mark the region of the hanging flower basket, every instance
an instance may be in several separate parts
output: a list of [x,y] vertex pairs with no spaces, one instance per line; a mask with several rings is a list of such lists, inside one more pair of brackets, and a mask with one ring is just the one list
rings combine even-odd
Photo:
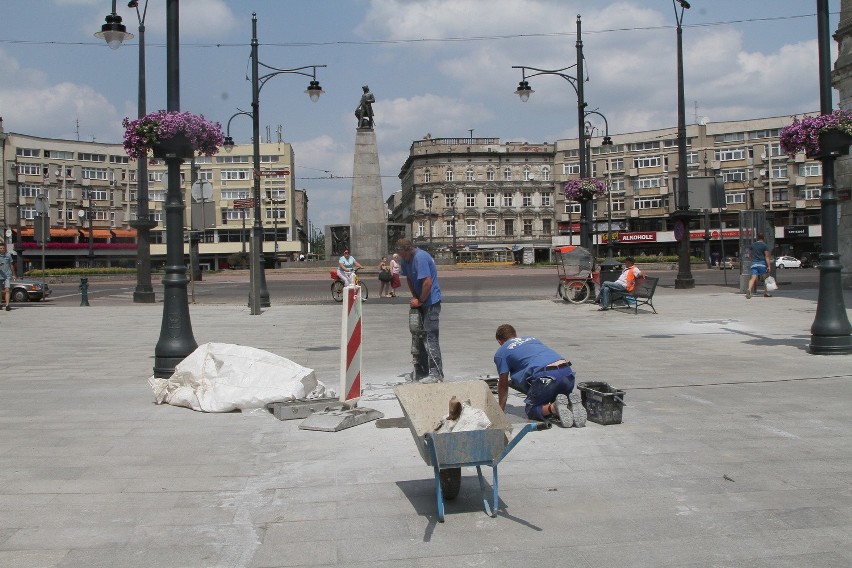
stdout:
[[604,182],[595,178],[578,178],[569,180],[564,187],[564,194],[567,200],[583,202],[590,200],[603,195],[606,193],[606,186]]
[[832,113],[800,119],[794,118],[793,124],[781,129],[780,134],[780,147],[788,156],[793,157],[799,152],[803,152],[810,158],[834,157],[847,154],[852,143],[852,112],[844,110],[836,110]]
[[196,115],[186,112],[160,110],[135,120],[125,118],[121,124],[125,127],[124,147],[129,157],[135,159],[146,159],[150,150],[156,158],[176,157],[186,159],[199,155],[211,156],[217,153],[224,140],[220,123],[207,121],[203,115]]

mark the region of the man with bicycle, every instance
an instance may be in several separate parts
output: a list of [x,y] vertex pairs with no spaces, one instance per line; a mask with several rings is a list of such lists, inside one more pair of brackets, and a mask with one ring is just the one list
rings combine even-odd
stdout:
[[435,261],[429,253],[414,246],[408,237],[397,240],[396,249],[401,258],[400,268],[402,274],[406,276],[412,297],[409,304],[411,308],[419,311],[423,331],[418,338],[419,346],[413,378],[421,383],[434,383],[443,381],[442,359],[439,343],[439,321],[441,309],[441,293]]

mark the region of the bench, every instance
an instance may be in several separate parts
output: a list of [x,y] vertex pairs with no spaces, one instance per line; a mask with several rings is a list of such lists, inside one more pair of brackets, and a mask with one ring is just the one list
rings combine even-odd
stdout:
[[634,309],[634,313],[638,314],[638,307],[641,305],[648,305],[652,310],[655,315],[657,313],[652,303],[652,299],[659,279],[655,277],[642,276],[636,280],[633,291],[629,293],[612,290],[612,299],[613,303],[620,298],[626,302],[626,307]]

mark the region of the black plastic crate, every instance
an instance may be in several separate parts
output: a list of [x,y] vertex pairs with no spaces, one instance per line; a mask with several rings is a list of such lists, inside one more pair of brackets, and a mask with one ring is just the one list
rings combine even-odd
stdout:
[[580,382],[577,386],[581,393],[582,403],[587,412],[589,421],[604,425],[618,424],[622,422],[622,413],[625,391],[614,388],[604,382]]

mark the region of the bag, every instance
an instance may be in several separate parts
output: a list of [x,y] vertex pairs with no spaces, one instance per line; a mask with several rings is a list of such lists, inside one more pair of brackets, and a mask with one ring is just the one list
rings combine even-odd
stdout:
[[381,270],[379,273],[378,277],[380,281],[385,282],[390,282],[392,279],[392,275],[390,271],[388,270]]
[[765,287],[767,291],[774,291],[778,289],[778,286],[774,277],[770,276],[768,276],[765,280]]

